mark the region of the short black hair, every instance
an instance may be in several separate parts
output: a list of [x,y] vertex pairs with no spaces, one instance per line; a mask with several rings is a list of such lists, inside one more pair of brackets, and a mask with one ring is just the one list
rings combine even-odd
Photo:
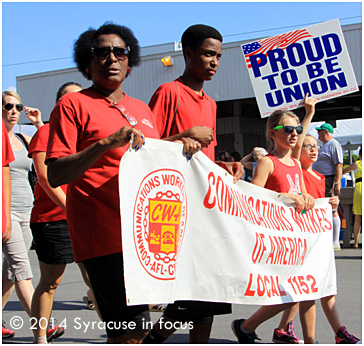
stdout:
[[81,88],[83,88],[83,87],[80,83],[74,82],[67,82],[65,83],[59,87],[59,88],[56,94],[56,103],[58,102],[61,97],[63,90],[67,87],[73,85],[77,86]]
[[204,40],[210,38],[216,39],[223,43],[222,35],[213,27],[201,24],[190,26],[190,27],[186,29],[181,38],[182,46],[183,51],[188,47],[194,50],[203,44]]
[[91,48],[95,45],[99,36],[113,34],[118,35],[130,49],[128,59],[128,66],[131,68],[140,64],[140,48],[139,43],[133,33],[129,28],[110,22],[105,22],[100,28],[96,29],[90,28],[79,36],[74,45],[73,57],[79,71],[89,80],[91,80],[91,75],[85,71],[90,63],[92,56]]
[[217,153],[216,157],[216,161],[232,162],[232,158],[233,159],[229,153],[225,151],[221,151]]
[[238,151],[234,151],[229,154],[234,158],[235,162],[240,162],[242,158],[241,157],[240,153]]

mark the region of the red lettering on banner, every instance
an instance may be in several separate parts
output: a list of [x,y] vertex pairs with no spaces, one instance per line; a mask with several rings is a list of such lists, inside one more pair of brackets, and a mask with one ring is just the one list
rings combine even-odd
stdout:
[[327,226],[331,226],[330,222],[326,219],[323,219],[329,224],[325,226],[320,222],[322,219],[318,217],[318,213],[320,210],[323,217],[324,218],[327,210],[321,208],[308,211],[304,214],[298,213],[294,208],[290,208],[292,218],[298,226],[302,232],[313,233],[321,233],[326,231],[325,228],[328,229]]
[[204,199],[203,203],[204,207],[208,209],[212,209],[215,205],[216,204],[216,200],[215,196],[213,197],[212,202],[209,202],[211,197],[212,192],[211,183],[211,177],[212,179],[212,185],[216,184],[215,183],[215,177],[213,172],[210,172],[208,176],[209,187]]
[[255,291],[254,291],[250,289],[252,285],[253,276],[252,272],[249,276],[249,281],[247,289],[244,295],[247,296],[253,296],[255,295]]
[[297,238],[289,237],[283,237],[273,236],[269,235],[270,247],[270,252],[266,260],[265,264],[286,265],[293,265],[291,266],[303,265],[304,261],[307,251],[307,243],[306,239]]
[[300,275],[301,276],[294,276],[290,277],[287,281],[291,286],[295,294],[298,295],[314,293],[316,293],[318,290],[316,286],[316,279],[311,275],[307,275],[306,278],[304,276]]
[[282,206],[280,207],[280,211],[281,215],[280,213],[282,220],[286,221],[284,223],[286,230],[293,232],[294,231],[293,227],[290,222],[286,219],[284,215],[285,211],[284,207]]
[[[214,172],[210,172],[207,177],[208,184],[208,188],[203,201],[203,206],[208,209],[218,208],[221,213],[241,218],[254,225],[263,226],[268,229],[294,232],[292,221],[285,216],[287,208],[265,200],[257,199],[253,196],[249,196],[242,194],[238,191],[224,182],[221,176],[215,175]],[[316,208],[303,214],[297,213],[294,208],[288,208],[294,222],[303,233],[317,233],[324,232],[332,229],[332,224],[325,218],[326,210],[322,209]],[[286,258],[284,256],[287,251],[281,249],[288,246],[284,241],[290,241],[286,239],[280,239],[276,249],[282,258],[275,256],[275,261],[281,263],[293,261],[292,254]],[[183,185],[182,180],[172,175],[162,175],[163,182],[168,182],[173,185]],[[291,242],[289,246],[292,247]],[[140,220],[141,216],[138,215]]]
[[270,298],[274,296],[286,296],[287,294],[285,290],[280,286],[279,281],[279,277],[277,276],[273,277],[272,275],[268,276],[269,275],[262,275],[258,274],[254,280],[254,274],[250,272],[249,276],[249,280],[246,291],[245,290],[244,296],[253,296],[257,295],[257,296],[261,297],[265,295]]
[[257,199],[255,208],[256,212],[257,215],[259,220],[258,225],[262,225],[260,224],[263,223],[265,228],[268,228],[268,225],[263,217],[261,216],[260,211],[260,203],[261,203],[260,199]]
[[285,290],[283,288],[281,289],[279,282],[278,275],[276,278],[276,283],[279,291],[279,295],[282,296],[286,296],[287,294]]
[[271,284],[272,296],[280,296],[278,291],[277,288],[278,288],[275,283],[272,277]]
[[266,250],[266,247],[264,243],[264,234],[262,234],[256,233],[256,242],[252,255],[252,260],[255,265],[256,262],[260,263],[263,255]]
[[323,221],[325,221],[325,225],[323,225],[324,228],[329,231],[332,230],[332,224],[326,217],[326,209],[321,208],[319,209],[321,212]]
[[263,296],[265,292],[265,285],[263,280],[260,274],[258,274],[257,283],[257,292],[259,297]]

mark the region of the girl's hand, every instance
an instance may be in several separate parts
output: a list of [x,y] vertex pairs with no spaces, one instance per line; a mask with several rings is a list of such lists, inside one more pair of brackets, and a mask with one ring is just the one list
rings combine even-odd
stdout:
[[28,107],[24,106],[24,112],[27,117],[31,122],[37,129],[44,125],[41,118],[41,112],[36,108]]
[[305,205],[306,205],[304,197],[302,195],[290,194],[284,194],[282,195],[287,195],[287,197],[291,198],[296,204],[296,210],[298,213],[302,213],[305,209]]
[[305,202],[305,205],[304,210],[307,211],[308,211],[314,208],[315,204],[315,199],[310,195],[306,193],[302,195]]
[[329,203],[332,207],[334,209],[338,207],[340,201],[338,197],[337,196],[333,196],[335,197],[331,197],[329,200]]
[[317,103],[317,99],[309,98],[308,95],[309,95],[308,92],[305,96],[304,101],[304,105],[306,112],[306,114],[313,114],[315,111],[315,104]]

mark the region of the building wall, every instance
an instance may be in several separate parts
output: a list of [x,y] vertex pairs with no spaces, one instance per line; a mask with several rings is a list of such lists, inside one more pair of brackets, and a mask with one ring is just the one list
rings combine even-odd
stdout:
[[[254,98],[254,94],[243,58],[241,45],[255,40],[242,41],[223,44],[223,55],[218,72],[212,81],[205,83],[204,90],[217,101],[218,107],[217,133],[218,137],[218,145],[217,150],[238,151],[242,154],[246,154],[255,146],[264,146],[264,134],[265,120],[256,115],[256,104]],[[184,69],[184,61],[179,43],[176,42],[142,48],[142,64],[132,70],[130,76],[123,82],[123,90],[129,95],[148,103],[150,98],[158,86],[174,79],[181,75]],[[85,87],[91,86],[91,82],[87,80],[74,68],[60,70],[17,77],[17,89],[22,98],[23,104],[39,108],[45,121],[49,121],[49,116],[54,106],[56,92],[63,83],[71,81],[79,82]],[[362,86],[362,24],[353,24],[342,27],[345,39],[358,85]],[[174,63],[172,67],[164,67],[159,59],[167,55],[171,56]],[[20,123],[30,123],[23,113],[20,119]]]

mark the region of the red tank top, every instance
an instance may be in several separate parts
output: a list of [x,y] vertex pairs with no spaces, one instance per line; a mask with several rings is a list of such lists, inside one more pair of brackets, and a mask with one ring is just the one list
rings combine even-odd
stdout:
[[297,194],[301,193],[301,185],[302,173],[297,161],[292,158],[294,162],[294,166],[289,166],[284,164],[276,157],[271,153],[267,155],[272,161],[274,166],[273,173],[269,176],[265,185],[265,188],[275,191],[279,193],[288,193]]
[[325,198],[325,177],[321,174],[315,171],[314,171],[318,178],[316,177],[306,170],[303,169],[302,172],[305,185],[308,194],[309,193],[314,199],[321,198]]

